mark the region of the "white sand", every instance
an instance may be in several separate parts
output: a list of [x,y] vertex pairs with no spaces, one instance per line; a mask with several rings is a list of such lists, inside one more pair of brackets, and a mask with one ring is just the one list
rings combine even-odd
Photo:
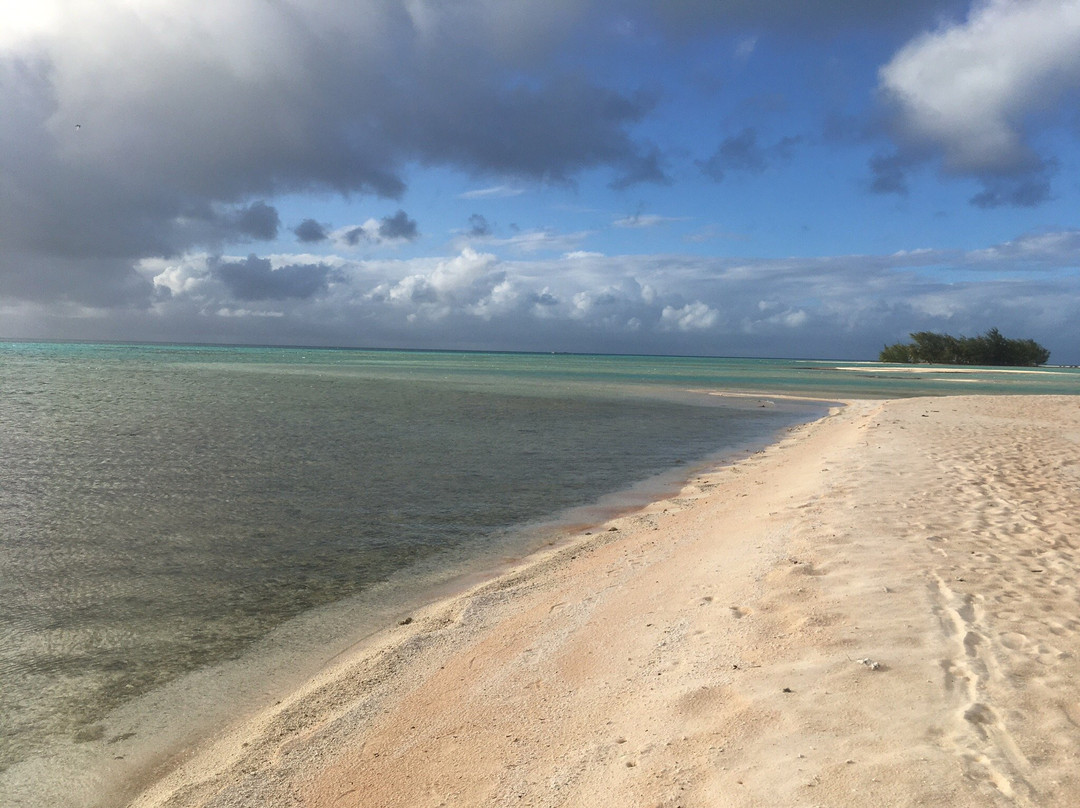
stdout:
[[1030,369],[1010,367],[972,367],[913,365],[883,365],[879,363],[854,366],[838,366],[831,369],[838,371],[860,372],[877,374],[886,373],[913,374],[976,374],[983,376],[990,374],[1014,374],[1059,375],[1069,371],[1043,368],[1034,368]]
[[1080,398],[957,398],[856,403],[750,459],[698,478],[677,497],[621,519],[459,597],[432,605],[345,658],[290,698],[206,748],[140,796],[137,806],[942,806],[1080,806]]

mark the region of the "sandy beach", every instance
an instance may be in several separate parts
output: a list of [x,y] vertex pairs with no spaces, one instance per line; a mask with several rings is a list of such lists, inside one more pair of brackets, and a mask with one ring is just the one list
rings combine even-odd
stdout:
[[456,596],[429,605],[346,654],[297,692],[181,760],[134,799],[134,806],[684,806],[1075,806],[1080,799],[1080,397],[952,397],[853,402],[822,421],[801,427],[767,450],[693,478],[679,494],[598,526]]

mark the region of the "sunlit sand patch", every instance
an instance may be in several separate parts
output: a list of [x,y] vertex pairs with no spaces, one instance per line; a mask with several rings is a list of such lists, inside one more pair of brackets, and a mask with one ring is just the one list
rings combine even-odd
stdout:
[[1064,375],[1069,372],[1065,370],[1043,369],[967,367],[917,366],[886,366],[875,365],[871,366],[838,366],[832,369],[839,371],[847,371],[871,373],[941,374],[1027,374],[1050,375]]

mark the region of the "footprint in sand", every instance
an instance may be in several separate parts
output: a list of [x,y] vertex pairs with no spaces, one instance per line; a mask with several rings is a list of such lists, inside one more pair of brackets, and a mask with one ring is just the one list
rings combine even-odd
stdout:
[[1001,644],[1006,648],[1013,651],[1019,650],[1025,647],[1028,643],[1028,638],[1023,634],[1012,632],[1008,632],[1001,635]]

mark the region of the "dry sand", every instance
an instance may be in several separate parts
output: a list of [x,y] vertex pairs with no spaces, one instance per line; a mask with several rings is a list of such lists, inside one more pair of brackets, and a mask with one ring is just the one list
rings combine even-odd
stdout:
[[800,429],[768,451],[694,479],[678,496],[623,517],[457,597],[431,605],[352,653],[294,695],[197,754],[142,795],[137,806],[941,806],[1080,806],[1080,556],[1080,397],[957,397],[852,403],[834,416]]

